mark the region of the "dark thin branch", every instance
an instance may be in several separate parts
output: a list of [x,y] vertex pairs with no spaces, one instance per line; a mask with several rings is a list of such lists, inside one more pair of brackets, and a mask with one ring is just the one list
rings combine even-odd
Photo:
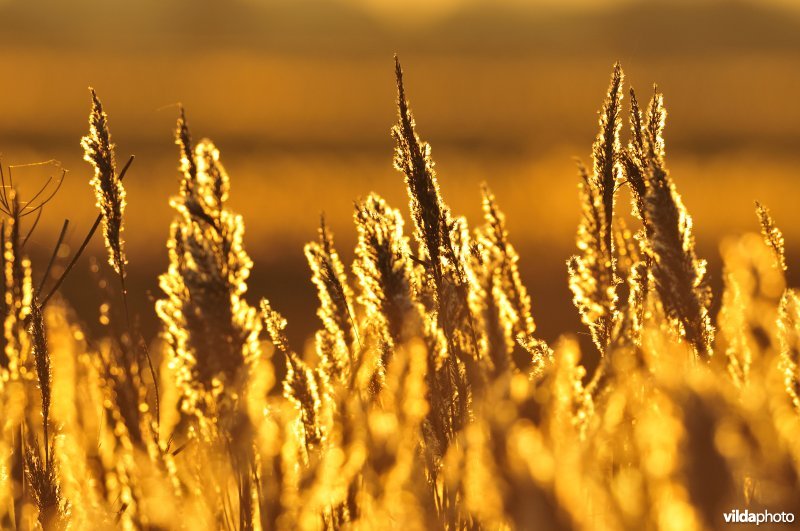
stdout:
[[[64,171],[55,188],[46,199],[42,200],[40,204],[24,213],[21,217],[24,217],[42,209],[44,206],[50,202],[60,189],[64,181],[66,171]],[[43,192],[45,188],[43,188],[34,196],[37,197]],[[29,208],[28,206],[33,201],[29,201],[25,208]]]
[[30,200],[26,202],[26,207],[24,208],[29,208],[30,204],[35,202],[35,201],[46,189],[53,179],[51,175],[45,183],[34,195]]
[[[39,209],[36,217],[33,224],[27,233],[20,246],[20,249],[24,249],[29,239],[38,225],[39,221],[40,221],[43,210]],[[23,216],[21,214],[20,218]]]
[[40,295],[53,266],[60,248],[63,243],[69,224],[69,220],[65,218],[61,231],[54,248],[50,259],[47,265],[40,283],[36,291],[36,293]]

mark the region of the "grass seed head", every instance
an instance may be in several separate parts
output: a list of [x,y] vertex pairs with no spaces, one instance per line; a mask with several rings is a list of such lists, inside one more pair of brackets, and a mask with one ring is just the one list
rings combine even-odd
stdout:
[[90,182],[94,189],[98,207],[102,213],[104,240],[109,253],[109,263],[119,275],[123,275],[127,260],[124,250],[124,243],[122,237],[124,212],[126,205],[126,192],[117,173],[114,151],[108,124],[108,118],[94,89],[90,89],[92,100],[92,107],[89,118],[89,134],[81,139],[81,145],[84,150],[84,159],[94,167],[94,176]]

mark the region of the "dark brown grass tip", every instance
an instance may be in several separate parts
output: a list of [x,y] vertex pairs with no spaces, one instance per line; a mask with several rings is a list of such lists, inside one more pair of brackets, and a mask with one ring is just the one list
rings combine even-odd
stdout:
[[755,201],[756,211],[760,223],[763,239],[773,253],[775,260],[775,266],[784,271],[788,270],[785,257],[785,241],[782,232],[777,226],[770,213],[769,209],[758,201]]
[[92,102],[92,107],[89,118],[90,128],[90,135],[82,139],[82,143],[86,152],[86,159],[96,165],[98,171],[106,175],[113,175],[116,170],[112,143],[109,129],[107,116],[100,101],[95,90],[89,86]]
[[630,86],[629,95],[631,101],[630,106],[630,119],[632,142],[637,155],[642,156],[644,149],[642,114],[634,88]]
[[42,461],[39,444],[35,437],[30,437],[24,452],[25,477],[30,489],[39,512],[38,519],[43,529],[61,529],[62,523],[60,507],[61,495],[54,460],[54,455],[47,441],[45,441],[45,459]]
[[398,108],[402,130],[408,136],[413,136],[413,118],[411,117],[409,108],[404,89],[403,70],[398,56],[395,53],[395,73],[398,97],[397,98]]
[[185,175],[187,181],[194,182],[197,172],[193,152],[193,148],[191,134],[188,124],[184,107],[179,104],[179,114],[175,134],[175,142],[179,149],[181,165],[180,169]]
[[42,403],[43,428],[45,439],[45,453],[48,453],[49,412],[52,399],[52,378],[51,365],[42,308],[36,300],[31,305],[31,310],[28,329],[32,339],[32,346],[38,383],[40,388]]

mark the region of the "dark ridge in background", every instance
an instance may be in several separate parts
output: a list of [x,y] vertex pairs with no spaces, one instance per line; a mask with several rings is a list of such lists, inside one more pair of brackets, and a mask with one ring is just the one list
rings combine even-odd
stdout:
[[[441,18],[414,26],[388,21],[354,5],[333,1],[262,2],[144,1],[127,3],[84,1],[0,2],[0,48],[57,57],[61,54],[91,58],[112,70],[133,57],[167,61],[177,69],[203,63],[205,57],[236,53],[345,67],[353,65],[358,76],[373,72],[372,65],[385,64],[387,98],[391,97],[391,54],[398,52],[410,70],[413,101],[429,135],[436,134],[438,146],[516,153],[550,146],[559,141],[580,142],[583,137],[576,134],[579,124],[591,124],[582,113],[540,123],[531,102],[524,102],[517,118],[485,86],[490,83],[514,84],[514,79],[486,78],[494,73],[487,65],[507,63],[522,78],[514,91],[530,85],[530,98],[551,98],[558,87],[598,100],[594,87],[603,85],[600,75],[618,58],[636,77],[639,94],[645,95],[654,80],[665,84],[668,108],[679,118],[691,111],[710,118],[725,118],[722,102],[753,106],[753,112],[768,113],[777,126],[752,133],[749,120],[741,127],[723,127],[698,121],[688,129],[671,134],[670,149],[717,151],[757,145],[786,152],[800,146],[800,128],[787,126],[800,121],[800,113],[789,107],[784,118],[778,103],[791,88],[800,90],[796,76],[777,82],[759,77],[800,62],[800,12],[762,3],[726,0],[685,2],[668,1],[636,2],[582,11],[486,3],[468,4]],[[369,130],[362,126],[371,119],[357,109],[346,109],[346,94],[360,88],[354,79],[346,85],[332,81],[321,87],[302,87],[321,102],[340,106],[342,118],[352,111],[352,121],[341,120],[337,127],[308,127],[301,132],[256,123],[265,112],[243,117],[241,127],[222,130],[209,120],[208,134],[242,149],[276,150],[353,151],[383,148],[386,138],[371,121]],[[45,129],[39,120],[21,121],[10,128],[0,120],[0,142],[39,146],[65,144],[61,123]],[[454,111],[425,99],[437,82],[443,89],[470,81],[463,94],[476,96],[477,119],[453,125]],[[671,105],[678,74],[652,75],[641,66],[685,68],[684,78],[698,79],[693,107]],[[701,63],[710,72],[726,72],[725,65],[738,61],[752,63],[741,87],[710,84],[697,65]],[[463,67],[461,77],[423,79],[421,63],[434,61]],[[233,108],[245,78],[224,86],[210,70],[207,79],[224,88]],[[154,144],[154,134],[131,128],[124,131],[129,143]],[[131,75],[128,90],[150,92],[160,85]],[[167,93],[157,105],[165,105],[193,95]],[[551,72],[553,61],[575,65],[574,72]],[[376,80],[371,74],[360,89],[367,93],[376,91]],[[437,124],[435,106],[443,107],[450,124]],[[102,75],[80,80],[81,86],[95,82],[103,95]],[[252,84],[282,84],[280,77],[267,81],[253,73]],[[263,108],[284,103],[265,99]],[[784,61],[780,64],[762,64],[764,59]],[[188,109],[197,121],[201,109]],[[493,129],[490,135],[483,134],[484,123]],[[470,80],[470,60],[477,65]],[[486,109],[493,104],[499,106],[495,114]],[[19,76],[9,71],[8,84]],[[463,115],[475,110],[462,107]],[[150,107],[136,112],[156,112]],[[55,88],[62,80],[52,79]]]
[[[621,53],[650,58],[688,53],[710,56],[759,51],[800,51],[800,14],[760,3],[728,0],[687,2],[661,1],[639,2],[583,11],[536,8],[535,1],[529,6],[482,3],[461,7],[441,19],[414,27],[382,20],[354,5],[330,1],[262,2],[210,2],[193,0],[120,2],[53,1],[15,2],[0,5],[0,16],[5,22],[0,43],[9,46],[88,49],[106,48],[143,52],[168,49],[190,53],[231,48],[336,57],[378,55],[401,48],[405,52],[534,55],[550,54],[555,48],[562,53],[605,57]],[[119,24],[109,25],[108,20],[118,20]]]

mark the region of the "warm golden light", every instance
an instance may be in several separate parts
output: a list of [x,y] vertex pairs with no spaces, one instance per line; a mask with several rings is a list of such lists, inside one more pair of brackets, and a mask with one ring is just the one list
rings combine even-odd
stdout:
[[6,77],[0,100],[0,529],[184,529],[213,530],[464,529],[707,530],[758,517],[763,524],[791,523],[800,510],[800,292],[797,287],[800,213],[796,207],[800,110],[797,101],[800,18],[778,0],[770,3],[510,0],[232,2],[103,4],[87,0],[69,6],[1,3],[0,57]]

